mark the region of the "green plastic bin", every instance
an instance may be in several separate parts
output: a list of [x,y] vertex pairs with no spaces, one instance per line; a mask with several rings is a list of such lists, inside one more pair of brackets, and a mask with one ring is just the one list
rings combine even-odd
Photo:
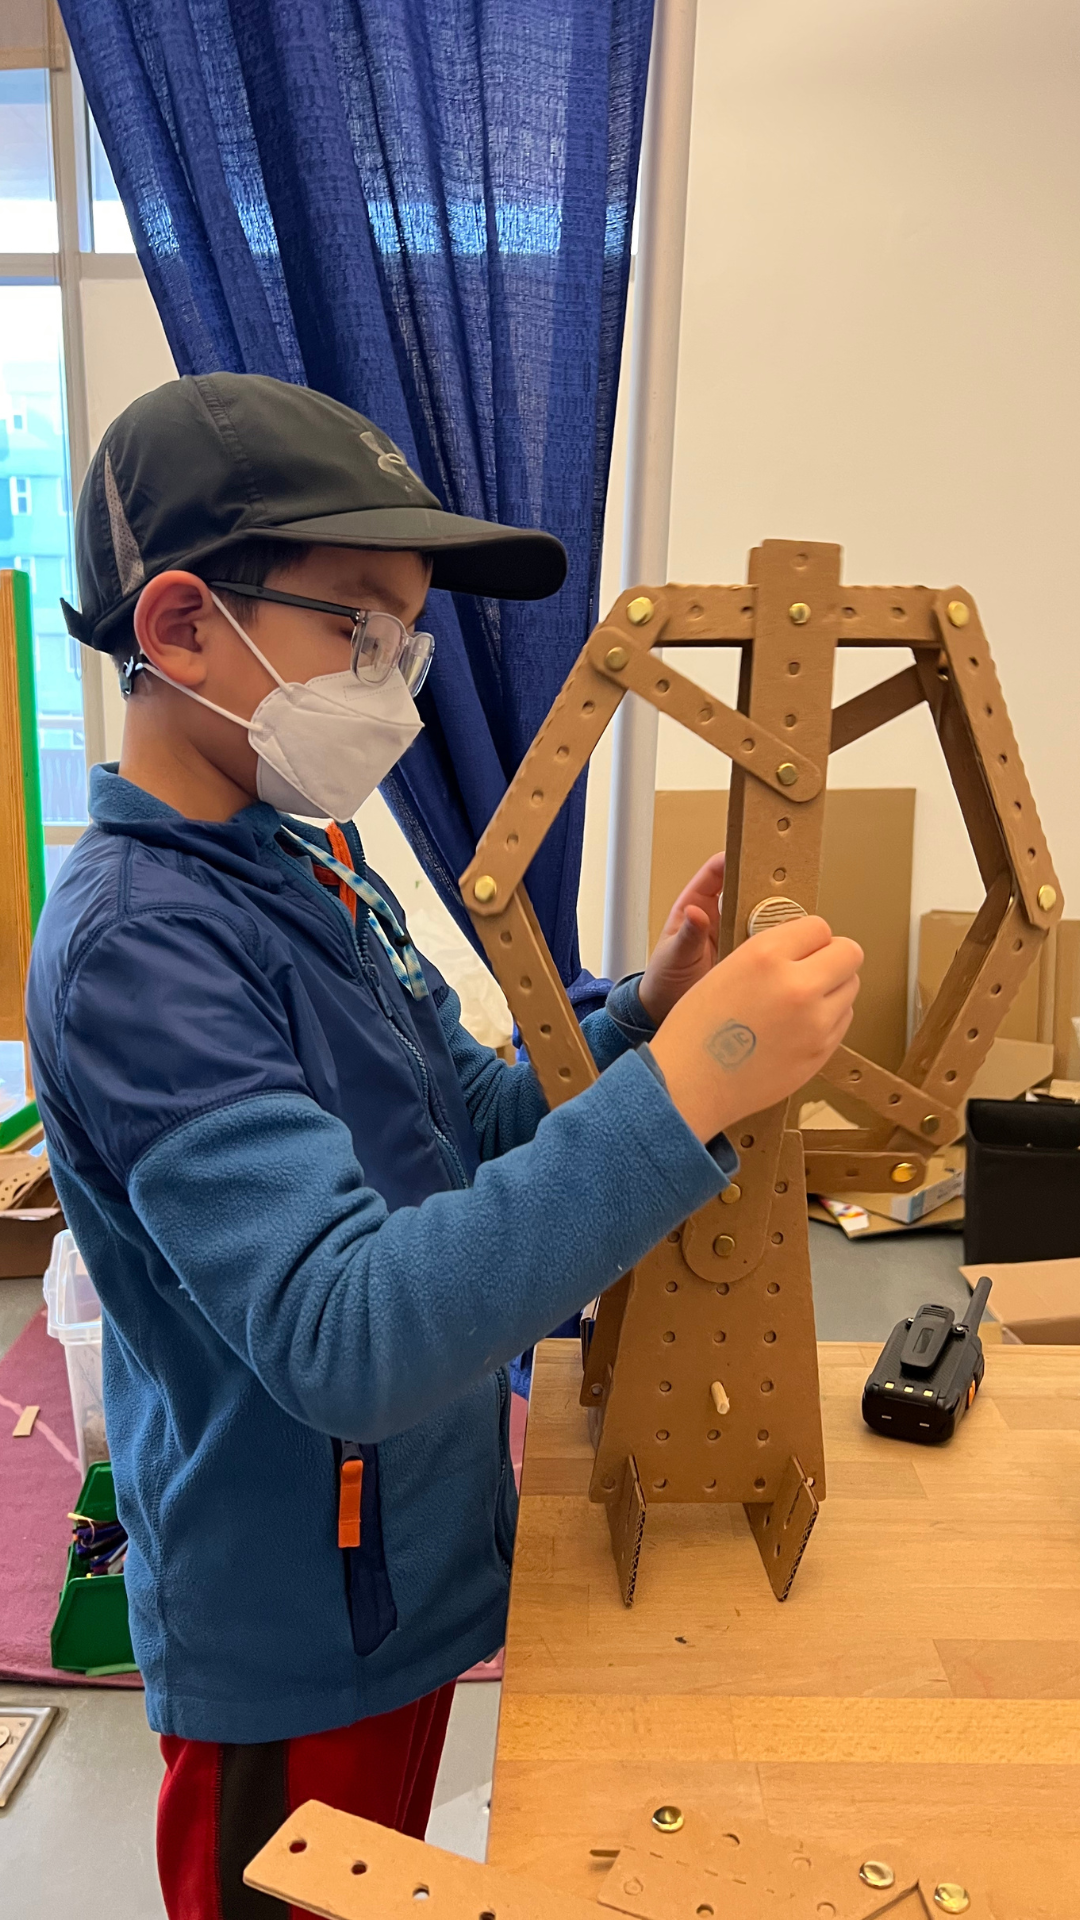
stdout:
[[[136,1672],[129,1630],[126,1590],[123,1574],[85,1574],[71,1546],[58,1612],[51,1631],[51,1655],[54,1668],[94,1676]],[[99,1462],[90,1466],[74,1510],[92,1521],[111,1522],[117,1518],[111,1463]]]

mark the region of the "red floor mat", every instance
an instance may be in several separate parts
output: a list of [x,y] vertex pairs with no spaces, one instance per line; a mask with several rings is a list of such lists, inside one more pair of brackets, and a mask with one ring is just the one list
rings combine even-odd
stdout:
[[[0,1499],[5,1535],[5,1571],[0,1587],[0,1678],[72,1686],[141,1687],[138,1676],[122,1675],[91,1679],[52,1668],[48,1639],[63,1581],[70,1530],[69,1517],[81,1485],[64,1354],[60,1343],[47,1335],[44,1305],[34,1316],[0,1364]],[[25,1405],[38,1405],[41,1410],[31,1435],[17,1440],[11,1432]]]

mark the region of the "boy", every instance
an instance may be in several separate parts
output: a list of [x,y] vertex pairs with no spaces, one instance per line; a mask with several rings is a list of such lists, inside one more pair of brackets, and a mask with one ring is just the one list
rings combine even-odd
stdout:
[[[382,433],[332,399],[261,377],[223,374],[176,381],[131,406],[106,433],[80,497],[77,534],[81,613],[66,609],[72,631],[115,657],[129,698],[120,767],[93,770],[90,826],[53,889],[38,933],[27,994],[34,1069],[58,1194],[102,1300],[108,1428],[127,1558],[132,1638],[166,1765],[157,1832],[161,1881],[171,1920],[240,1920],[280,1909],[241,1886],[242,1868],[292,1807],[311,1795],[423,1835],[455,1676],[501,1644],[514,1525],[505,1362],[603,1288],[727,1182],[737,1163],[721,1129],[802,1085],[840,1042],[850,1020],[861,951],[813,918],[756,938],[714,967],[721,863],[711,861],[679,900],[643,977],[619,984],[583,1028],[603,1074],[590,1090],[549,1116],[530,1068],[505,1064],[461,1029],[454,992],[416,956],[383,884],[368,874],[351,816],[412,741],[431,640],[416,628],[429,585],[532,598],[558,589],[566,558],[552,537],[446,515]],[[735,1023],[751,1036],[735,1057],[721,1037]]]

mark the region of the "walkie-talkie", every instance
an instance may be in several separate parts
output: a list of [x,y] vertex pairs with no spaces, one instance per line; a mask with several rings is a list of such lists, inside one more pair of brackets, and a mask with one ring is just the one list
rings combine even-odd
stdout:
[[977,1284],[963,1318],[957,1323],[951,1308],[924,1304],[913,1317],[900,1322],[893,1330],[863,1390],[862,1411],[866,1424],[882,1434],[924,1444],[936,1444],[951,1438],[961,1417],[970,1408],[985,1373],[984,1355],[978,1329],[993,1282],[985,1275]]

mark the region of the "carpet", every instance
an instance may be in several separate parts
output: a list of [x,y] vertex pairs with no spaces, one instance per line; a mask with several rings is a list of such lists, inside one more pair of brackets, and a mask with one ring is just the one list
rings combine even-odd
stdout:
[[[64,1576],[70,1533],[69,1516],[82,1486],[62,1344],[47,1335],[45,1306],[41,1306],[0,1363],[0,1489],[7,1541],[5,1575],[0,1588],[0,1679],[70,1686],[141,1687],[138,1676],[125,1675],[91,1678],[58,1670],[51,1665],[49,1637]],[[25,1405],[38,1405],[41,1410],[30,1436],[16,1439],[11,1433]]]
[[[142,1687],[138,1675],[91,1677],[56,1670],[51,1663],[49,1637],[63,1580],[70,1532],[68,1517],[81,1485],[64,1352],[59,1341],[48,1337],[44,1305],[33,1317],[0,1363],[0,1489],[5,1525],[5,1575],[0,1587],[0,1679],[68,1686]],[[528,1404],[515,1394],[511,1410],[511,1456],[519,1480]],[[461,1676],[467,1680],[499,1679],[502,1673],[502,1652]],[[38,1405],[41,1410],[30,1436],[14,1439],[12,1430],[26,1405]]]

